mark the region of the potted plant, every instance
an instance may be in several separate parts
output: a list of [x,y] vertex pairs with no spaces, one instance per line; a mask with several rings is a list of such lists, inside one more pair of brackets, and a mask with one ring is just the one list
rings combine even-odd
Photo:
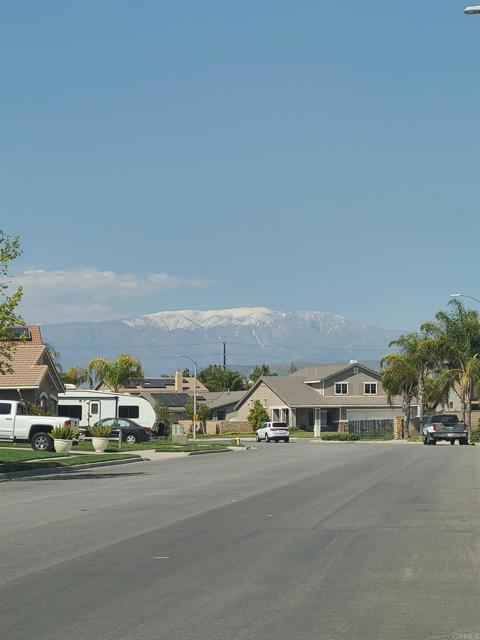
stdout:
[[54,442],[54,448],[57,453],[69,453],[71,449],[72,445],[74,439],[78,437],[78,428],[68,426],[58,425],[53,428],[50,434]]
[[106,425],[97,423],[88,429],[88,432],[92,439],[92,443],[94,450],[98,453],[103,453],[106,449],[108,445],[109,441],[109,437],[112,431],[111,427]]

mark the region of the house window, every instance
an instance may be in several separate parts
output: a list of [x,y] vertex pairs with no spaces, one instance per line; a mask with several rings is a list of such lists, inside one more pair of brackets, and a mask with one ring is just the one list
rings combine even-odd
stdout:
[[348,395],[348,383],[344,382],[340,382],[342,383],[336,383],[335,386],[335,394],[338,395]]
[[222,420],[222,421],[226,419],[226,412],[221,410],[218,410],[217,413],[217,420]]
[[376,395],[377,393],[377,383],[364,383],[364,394],[367,395]]
[[263,405],[266,409],[268,405],[268,403],[267,399],[263,399]]
[[118,410],[118,417],[123,418],[132,419],[139,418],[139,405],[126,405],[124,406],[120,406]]
[[359,369],[358,367],[354,367],[353,372],[355,375],[359,373]]

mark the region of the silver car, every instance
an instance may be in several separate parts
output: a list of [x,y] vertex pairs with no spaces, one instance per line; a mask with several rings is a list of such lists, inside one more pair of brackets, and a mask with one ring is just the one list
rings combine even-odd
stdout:
[[259,442],[263,440],[267,443],[271,441],[278,442],[282,440],[287,443],[289,442],[289,428],[286,422],[265,422],[256,430],[256,441]]

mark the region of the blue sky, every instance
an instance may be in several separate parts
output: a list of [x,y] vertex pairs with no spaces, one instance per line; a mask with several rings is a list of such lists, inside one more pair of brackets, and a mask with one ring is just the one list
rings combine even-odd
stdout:
[[21,235],[24,254],[15,266],[17,281],[25,285],[24,316],[28,321],[97,320],[173,309],[265,306],[281,310],[305,309],[337,312],[364,322],[395,328],[414,328],[443,305],[454,290],[480,296],[479,267],[480,157],[480,16],[463,16],[464,2],[456,0],[181,1],[69,0],[1,0],[1,190],[0,229]]

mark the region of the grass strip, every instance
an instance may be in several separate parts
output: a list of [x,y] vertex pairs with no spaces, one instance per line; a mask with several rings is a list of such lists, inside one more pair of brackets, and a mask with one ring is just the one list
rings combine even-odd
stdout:
[[[91,455],[87,456],[83,455],[77,456],[73,455],[60,459],[51,460],[45,459],[31,459],[27,462],[15,461],[2,461],[3,454],[0,459],[0,473],[8,473],[16,471],[21,471],[50,468],[69,467],[79,465],[91,464],[97,462],[106,462],[116,460],[130,459],[135,460],[139,458],[139,456],[128,454],[100,454],[98,455]],[[54,452],[53,457],[59,457]]]

